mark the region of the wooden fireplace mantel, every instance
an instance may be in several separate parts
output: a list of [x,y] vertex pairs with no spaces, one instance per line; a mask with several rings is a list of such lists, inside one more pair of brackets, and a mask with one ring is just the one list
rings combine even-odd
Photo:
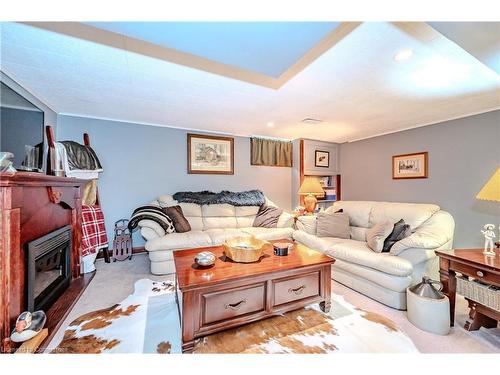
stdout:
[[[72,228],[71,271],[72,281],[80,277],[81,220],[81,189],[88,181],[74,178],[58,177],[37,173],[18,172],[14,173],[0,173],[0,282],[2,286],[0,290],[0,340],[2,352],[11,350],[9,339],[10,333],[17,317],[26,307],[25,284],[26,272],[25,255],[24,251],[26,243],[41,237],[57,229],[70,224]],[[47,325],[55,324],[48,319]]]
[[88,181],[76,178],[60,177],[40,173],[22,172],[18,172],[14,173],[0,173],[0,187],[25,186],[54,186],[79,187],[85,185]]

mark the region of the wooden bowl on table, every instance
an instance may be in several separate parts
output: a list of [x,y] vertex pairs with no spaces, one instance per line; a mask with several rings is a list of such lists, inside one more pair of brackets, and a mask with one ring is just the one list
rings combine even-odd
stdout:
[[223,245],[225,255],[232,260],[236,262],[245,263],[249,263],[258,261],[262,255],[264,248],[270,244],[269,242],[258,239],[253,236],[248,236],[246,237],[237,237],[230,239],[226,240]]

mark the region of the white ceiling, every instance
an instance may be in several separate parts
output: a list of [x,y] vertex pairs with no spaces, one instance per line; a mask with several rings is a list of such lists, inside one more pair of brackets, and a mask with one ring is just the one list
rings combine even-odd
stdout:
[[[500,79],[497,73],[425,23],[363,23],[277,90],[217,75],[120,49],[21,24],[3,23],[1,41],[1,69],[59,113],[118,120],[147,124],[243,135],[258,135],[291,139],[302,137],[339,142],[350,141],[484,112],[500,108]],[[395,62],[392,56],[404,47],[413,49],[413,57],[407,61]],[[303,125],[300,120],[310,117],[324,120],[320,125]],[[276,124],[272,129],[267,126],[268,121]]]

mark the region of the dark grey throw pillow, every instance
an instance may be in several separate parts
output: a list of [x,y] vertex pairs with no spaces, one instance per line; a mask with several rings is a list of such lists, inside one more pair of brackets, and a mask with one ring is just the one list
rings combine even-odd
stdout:
[[182,233],[186,232],[191,231],[191,227],[188,221],[185,217],[183,213],[182,208],[178,205],[174,206],[166,207],[162,208],[162,210],[165,214],[169,216],[173,222],[175,228],[175,232]]
[[283,210],[279,208],[264,204],[261,205],[253,223],[253,227],[276,228],[278,223],[279,218],[283,212]]
[[382,253],[389,252],[393,245],[398,241],[406,237],[411,234],[410,226],[401,218],[399,221],[394,224],[394,228],[387,238],[385,239],[382,251]]

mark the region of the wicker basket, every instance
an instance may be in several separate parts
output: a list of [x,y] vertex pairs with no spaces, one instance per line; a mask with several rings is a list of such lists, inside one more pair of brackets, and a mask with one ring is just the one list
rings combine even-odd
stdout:
[[466,277],[462,276],[463,277],[457,277],[457,293],[463,296],[492,309],[496,311],[500,312],[500,288],[493,286],[481,283],[475,280],[470,280]]
[[248,263],[255,262],[259,260],[262,255],[264,248],[270,244],[269,242],[258,239],[253,236],[246,237],[237,237],[230,239],[226,240],[223,246],[225,255],[235,262]]

